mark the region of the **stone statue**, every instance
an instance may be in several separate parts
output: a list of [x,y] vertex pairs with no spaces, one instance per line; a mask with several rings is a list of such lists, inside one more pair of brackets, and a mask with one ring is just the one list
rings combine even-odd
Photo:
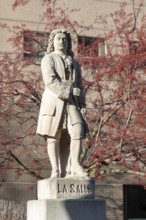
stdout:
[[87,177],[87,173],[83,171],[83,170],[79,163],[79,158],[82,142],[84,135],[84,124],[83,115],[86,111],[85,106],[84,96],[82,82],[81,71],[78,62],[73,59],[73,53],[71,49],[71,39],[70,35],[67,31],[58,29],[51,32],[49,40],[48,47],[46,54],[43,58],[41,64],[42,74],[45,87],[44,93],[43,93],[38,122],[37,133],[45,137],[47,141],[47,148],[52,168],[51,178],[56,178],[61,176],[61,172],[59,167],[59,144],[61,136],[61,132],[63,129],[67,129],[70,136],[70,154],[71,168],[70,170],[71,176]]

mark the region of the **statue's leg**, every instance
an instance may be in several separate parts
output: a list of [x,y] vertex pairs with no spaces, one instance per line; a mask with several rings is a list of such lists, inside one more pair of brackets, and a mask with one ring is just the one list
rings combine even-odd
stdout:
[[61,131],[58,131],[57,135],[55,136],[57,137],[48,137],[47,140],[47,149],[50,161],[52,167],[51,178],[55,178],[59,177],[59,145],[61,133]]
[[69,122],[68,128],[71,139],[70,148],[71,165],[71,175],[76,175],[82,177],[86,177],[87,175],[87,173],[82,170],[84,169],[80,166],[79,162],[79,158],[81,150],[82,144],[83,128],[81,123],[78,123],[74,125],[71,125]]
[[71,175],[75,175],[83,177],[86,177],[87,175],[87,173],[82,170],[84,169],[80,166],[79,161],[80,150],[79,150],[80,148],[81,140],[72,140],[70,145],[71,161]]

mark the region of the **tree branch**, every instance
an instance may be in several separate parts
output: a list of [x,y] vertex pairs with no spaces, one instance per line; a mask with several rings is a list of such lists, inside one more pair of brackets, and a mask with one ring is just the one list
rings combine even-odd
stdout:
[[43,180],[43,177],[31,170],[22,163],[10,150],[8,155],[12,158],[12,160],[16,163],[25,171],[30,175],[36,178],[41,180],[42,178]]

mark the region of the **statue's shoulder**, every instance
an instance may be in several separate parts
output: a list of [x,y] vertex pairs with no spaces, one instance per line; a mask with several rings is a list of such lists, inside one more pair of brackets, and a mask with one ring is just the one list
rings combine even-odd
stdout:
[[53,62],[55,58],[55,56],[53,52],[51,53],[46,53],[44,57],[42,59],[42,63],[45,62]]
[[55,53],[54,52],[48,53],[46,52],[44,57],[42,58],[47,59],[53,59],[55,57]]

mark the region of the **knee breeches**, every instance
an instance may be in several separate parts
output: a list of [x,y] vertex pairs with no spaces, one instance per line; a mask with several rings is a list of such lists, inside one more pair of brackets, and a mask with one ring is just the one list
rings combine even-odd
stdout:
[[[70,136],[71,140],[79,140],[83,138],[83,127],[82,123],[77,123],[73,125],[70,122],[70,120],[68,116],[67,123],[67,129]],[[59,141],[61,137],[61,129],[59,129],[56,134],[55,137],[48,137],[47,142],[50,143]]]

